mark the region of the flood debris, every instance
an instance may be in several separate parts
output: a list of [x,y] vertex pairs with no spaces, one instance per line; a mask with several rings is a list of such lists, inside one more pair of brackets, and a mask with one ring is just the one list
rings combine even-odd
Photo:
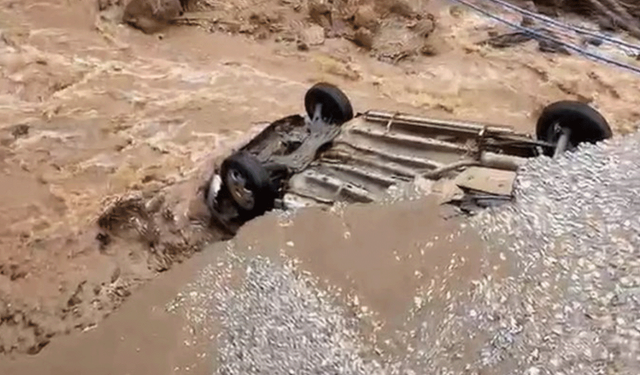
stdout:
[[485,45],[500,49],[504,49],[509,48],[526,43],[533,40],[537,42],[539,51],[549,53],[557,53],[566,55],[570,54],[568,50],[560,44],[551,40],[556,37],[552,31],[544,28],[535,28],[534,31],[549,37],[551,39],[547,39],[526,31],[520,31],[507,33],[491,37],[478,43],[478,45]]

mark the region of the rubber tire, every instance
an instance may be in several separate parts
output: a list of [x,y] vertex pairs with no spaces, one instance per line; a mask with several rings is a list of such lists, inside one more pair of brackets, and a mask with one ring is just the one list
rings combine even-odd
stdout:
[[331,119],[333,124],[342,124],[350,120],[354,117],[352,106],[349,99],[346,94],[337,87],[328,83],[317,83],[308,90],[305,96],[304,102],[306,111],[309,117],[313,118],[316,104],[320,102],[323,106],[322,111],[322,117]]
[[[272,209],[274,205],[276,197],[276,192],[272,185],[269,173],[259,161],[256,157],[246,152],[240,152],[230,156],[223,161],[220,174],[223,182],[222,183],[223,188],[227,190],[229,196],[243,219],[250,219],[259,216]],[[248,210],[242,207],[234,200],[226,185],[227,175],[231,170],[235,170],[245,178],[246,182],[246,188],[252,192],[254,196],[254,205],[252,209]]]
[[[574,147],[581,143],[595,143],[612,137],[612,130],[604,117],[597,111],[585,103],[574,101],[560,101],[551,104],[544,108],[536,124],[536,135],[537,139],[549,142],[555,142],[550,137],[550,130],[553,125],[558,123],[563,127],[571,128],[570,145]],[[545,150],[545,154],[553,156],[554,150],[551,148]]]

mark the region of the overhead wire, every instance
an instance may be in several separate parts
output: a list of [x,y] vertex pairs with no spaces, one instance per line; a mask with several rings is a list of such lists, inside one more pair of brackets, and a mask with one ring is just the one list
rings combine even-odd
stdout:
[[530,28],[519,25],[502,18],[476,5],[464,0],[452,0],[466,6],[490,18],[514,28],[525,32],[535,36],[538,38],[547,40],[561,46],[595,60],[604,62],[635,73],[640,74],[640,68],[590,52],[579,46],[556,39]]
[[604,34],[588,28],[577,26],[567,24],[551,18],[525,9],[509,3],[503,0],[486,0],[497,4],[543,22],[563,29],[570,30],[583,35],[587,35],[608,42],[640,51],[640,45],[627,42],[617,38],[610,37]]

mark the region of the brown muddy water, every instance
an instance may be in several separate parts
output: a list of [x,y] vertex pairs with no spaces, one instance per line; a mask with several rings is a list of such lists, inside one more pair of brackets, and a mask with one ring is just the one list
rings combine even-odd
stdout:
[[[94,363],[91,373],[116,373],[115,365],[132,373],[163,372],[192,363],[193,351],[177,349],[183,340],[181,329],[157,331],[155,327],[182,327],[181,319],[158,311],[204,263],[213,261],[216,245],[197,255],[205,244],[222,238],[202,225],[202,208],[197,191],[213,162],[258,131],[262,123],[301,111],[304,91],[319,79],[335,83],[349,94],[357,110],[376,108],[514,125],[520,130],[531,131],[539,110],[550,102],[567,98],[588,101],[609,119],[616,133],[633,131],[639,117],[637,96],[640,80],[635,76],[578,57],[540,53],[532,43],[501,51],[473,44],[504,28],[468,11],[434,3],[420,3],[436,22],[427,39],[434,56],[415,56],[393,63],[382,57],[395,56],[392,40],[403,32],[414,33],[416,25],[404,17],[385,20],[373,54],[342,38],[329,38],[305,51],[281,36],[287,31],[307,30],[311,22],[287,6],[277,6],[284,29],[276,28],[264,37],[234,34],[234,29],[211,32],[198,26],[173,26],[160,35],[146,35],[100,16],[94,1],[1,1],[0,13],[0,179],[0,271],[0,351],[5,357],[0,366],[18,366],[5,373],[29,374],[31,364],[45,373],[84,373]],[[396,291],[415,289],[418,282],[409,275],[416,265],[393,261],[388,249],[407,252],[410,245],[431,233],[426,207],[353,209],[360,215],[352,235],[364,241],[355,248],[339,239],[342,223],[328,214],[311,211],[291,229],[281,229],[267,218],[252,222],[240,238],[255,238],[281,246],[285,231],[295,244],[295,251],[311,272],[361,293],[376,311],[392,321],[404,311],[410,295]],[[124,228],[117,219],[107,241],[97,219],[124,195],[135,209],[145,208],[148,222],[157,225],[158,232],[151,236],[142,227]],[[242,23],[251,3],[230,1],[216,8],[221,19]],[[453,230],[445,223],[434,227],[446,234]],[[405,44],[414,47],[415,35],[409,35]],[[170,224],[157,224],[163,217],[171,217]],[[384,279],[373,276],[382,270],[387,273]]]

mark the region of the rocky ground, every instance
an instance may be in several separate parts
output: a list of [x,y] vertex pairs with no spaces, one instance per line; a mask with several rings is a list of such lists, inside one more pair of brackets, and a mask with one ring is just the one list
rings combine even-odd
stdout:
[[[428,38],[436,29],[436,18],[429,10],[433,8],[428,1],[409,2],[402,0],[348,1],[301,0],[265,1],[252,0],[241,2],[210,1],[186,1],[184,7],[188,11],[180,17],[172,13],[170,17],[156,17],[160,22],[170,18],[174,24],[195,25],[211,32],[219,32],[244,35],[255,40],[274,40],[286,45],[291,44],[300,50],[306,50],[323,45],[326,39],[346,39],[368,52],[374,57],[384,61],[395,62],[418,55],[436,55],[438,46],[434,40]],[[148,33],[154,33],[162,30],[158,25],[148,29],[144,25],[139,27],[138,14],[149,13],[143,5],[126,7],[120,2],[102,4],[102,17],[106,20],[118,20],[124,13],[124,20]],[[168,13],[176,6],[177,0],[174,4],[163,7]],[[131,4],[147,4],[146,0],[135,0]],[[163,22],[166,28],[169,22]]]
[[3,189],[0,205],[0,352],[13,355],[36,354],[55,336],[77,330],[91,329],[119,306],[138,287],[223,235],[208,227],[206,213],[199,203],[198,190],[214,159],[254,134],[261,122],[300,111],[303,92],[316,80],[328,80],[346,89],[358,109],[373,107],[428,113],[441,116],[512,124],[528,132],[542,106],[557,99],[586,100],[603,112],[618,134],[633,132],[640,117],[637,104],[638,78],[632,74],[574,56],[541,53],[533,42],[502,50],[475,44],[508,29],[465,9],[431,2],[359,2],[229,1],[187,5],[187,12],[155,34],[145,34],[119,23],[125,4],[49,0],[38,2],[0,1],[0,147]]

